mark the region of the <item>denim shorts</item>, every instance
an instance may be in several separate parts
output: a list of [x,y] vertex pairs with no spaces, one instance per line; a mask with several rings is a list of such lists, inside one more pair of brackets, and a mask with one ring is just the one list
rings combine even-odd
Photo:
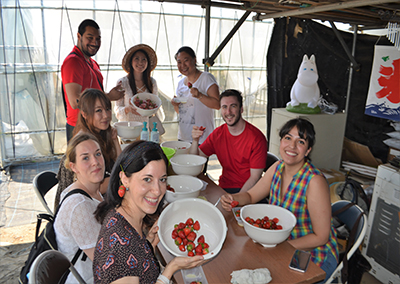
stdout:
[[321,268],[323,270],[326,272],[326,276],[324,280],[325,281],[317,282],[318,283],[325,283],[329,278],[335,270],[337,267],[338,263],[332,252],[329,251],[325,260]]

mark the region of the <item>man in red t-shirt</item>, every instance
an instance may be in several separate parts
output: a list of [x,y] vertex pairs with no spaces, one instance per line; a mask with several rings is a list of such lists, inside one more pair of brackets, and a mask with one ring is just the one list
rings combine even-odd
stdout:
[[[67,119],[66,131],[67,133],[67,141],[71,140],[73,130],[76,125],[79,112],[78,105],[78,101],[81,93],[88,88],[93,88],[103,90],[103,77],[101,73],[100,68],[96,61],[91,58],[97,53],[100,47],[101,43],[100,29],[95,21],[88,19],[82,22],[79,26],[77,36],[77,44],[69,55],[65,59],[61,68],[61,72]],[[110,100],[118,100],[124,96],[124,92],[123,88],[117,85],[107,94]]]
[[220,96],[221,115],[225,123],[214,130],[200,146],[198,144],[199,139],[203,133],[200,126],[193,126],[192,135],[193,142],[189,153],[196,154],[207,157],[215,153],[222,167],[222,174],[219,180],[219,184],[223,189],[229,193],[236,193],[240,191],[246,191],[255,185],[260,178],[266,165],[267,155],[267,141],[265,135],[257,128],[243,119],[241,115],[243,111],[243,99],[240,92],[236,90],[230,89],[223,92]]

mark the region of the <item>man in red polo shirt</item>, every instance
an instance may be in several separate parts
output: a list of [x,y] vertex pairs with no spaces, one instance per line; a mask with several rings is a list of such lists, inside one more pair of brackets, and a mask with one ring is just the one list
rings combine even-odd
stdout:
[[[103,77],[101,73],[100,68],[96,61],[91,58],[98,52],[101,44],[101,40],[100,29],[96,22],[90,19],[86,19],[79,25],[77,37],[77,44],[69,55],[65,59],[61,68],[61,72],[67,119],[66,131],[67,133],[67,141],[71,140],[73,130],[76,125],[79,112],[78,105],[78,101],[81,93],[88,88],[93,88],[103,90]],[[118,100],[124,96],[124,91],[122,87],[118,85],[107,94],[110,100]]]
[[220,96],[221,115],[225,123],[214,130],[199,147],[198,142],[204,131],[199,126],[193,126],[192,135],[192,145],[190,149],[190,153],[208,157],[215,153],[222,167],[222,174],[219,179],[219,185],[226,191],[232,194],[241,191],[246,191],[253,187],[261,177],[266,164],[268,147],[266,137],[259,129],[243,119],[242,115],[243,109],[243,99],[241,93],[236,90],[231,89],[223,91]]

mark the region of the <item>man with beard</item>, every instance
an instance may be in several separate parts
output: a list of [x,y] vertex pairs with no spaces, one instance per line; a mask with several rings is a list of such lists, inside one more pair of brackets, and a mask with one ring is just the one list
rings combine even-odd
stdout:
[[[101,73],[100,68],[96,61],[91,58],[98,52],[101,42],[100,28],[96,22],[87,18],[79,25],[77,37],[77,44],[69,55],[65,59],[61,68],[61,74],[63,87],[64,105],[66,109],[67,122],[66,129],[68,142],[72,138],[72,134],[77,121],[79,111],[78,106],[78,101],[81,93],[88,88],[93,88],[103,90],[103,77]],[[117,85],[107,94],[110,100],[118,100],[124,96],[124,89]]]
[[200,126],[193,126],[192,135],[192,145],[190,149],[190,153],[208,157],[213,154],[216,154],[222,167],[222,174],[219,179],[219,184],[223,189],[229,193],[236,193],[240,191],[246,191],[256,184],[260,178],[266,165],[267,153],[267,140],[263,133],[257,128],[242,118],[243,108],[243,99],[240,91],[229,89],[220,94],[221,115],[225,123],[214,130],[200,146],[198,144],[199,139],[203,133]]

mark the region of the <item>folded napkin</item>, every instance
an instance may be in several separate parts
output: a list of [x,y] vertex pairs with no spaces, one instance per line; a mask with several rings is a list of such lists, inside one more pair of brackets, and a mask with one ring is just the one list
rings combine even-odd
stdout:
[[266,268],[261,268],[253,270],[245,269],[234,271],[231,274],[232,277],[231,282],[233,284],[264,284],[269,283],[272,279],[270,273],[270,271]]

